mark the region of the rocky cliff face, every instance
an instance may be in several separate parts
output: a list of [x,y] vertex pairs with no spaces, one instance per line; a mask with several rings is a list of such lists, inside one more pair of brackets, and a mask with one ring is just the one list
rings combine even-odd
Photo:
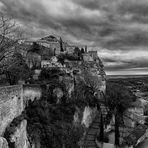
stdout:
[[[106,74],[105,74],[103,65],[101,61],[98,56],[92,56],[91,54],[87,53],[88,54],[83,54],[83,60],[79,61],[73,61],[65,60],[66,69],[72,76],[76,84],[84,82],[83,83],[89,87],[93,88],[94,92],[93,92],[95,97],[96,95],[99,100],[100,100],[104,99],[103,95],[105,94],[106,86]],[[97,111],[96,107],[90,107],[89,105],[87,106],[86,106],[82,109],[77,109],[74,116],[74,121],[83,124],[88,128],[91,123],[95,117]],[[71,89],[72,87],[69,89]]]
[[18,125],[20,126],[16,127],[15,132],[12,134],[10,139],[11,143],[14,143],[14,147],[17,148],[29,148],[29,140],[28,142],[26,127],[27,129],[27,122],[28,121],[24,120]]
[[0,138],[0,148],[9,148],[8,145],[7,140],[5,138],[1,137]]

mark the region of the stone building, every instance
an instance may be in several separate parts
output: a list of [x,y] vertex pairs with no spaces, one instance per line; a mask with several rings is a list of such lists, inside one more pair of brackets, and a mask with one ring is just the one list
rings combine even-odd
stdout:
[[29,67],[31,68],[35,67],[33,68],[37,68],[41,67],[41,61],[44,60],[49,60],[54,54],[55,53],[48,48],[38,44],[39,43],[34,42],[30,49],[28,51],[26,55],[26,62]]
[[61,52],[65,52],[66,51],[67,43],[62,40],[62,38],[58,38],[54,36],[50,35],[50,36],[45,37],[35,41],[29,41],[25,41],[25,44],[29,45],[33,45],[34,42],[35,42],[39,45],[43,47],[45,47],[48,52],[52,52],[57,55],[61,53]]

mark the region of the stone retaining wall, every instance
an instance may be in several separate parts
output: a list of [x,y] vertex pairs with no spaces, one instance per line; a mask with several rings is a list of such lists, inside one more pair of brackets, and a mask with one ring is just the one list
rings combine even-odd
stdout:
[[5,128],[6,128],[8,124],[10,124],[13,119],[21,114],[24,109],[23,98],[23,87],[20,85],[15,85],[17,86],[12,86],[0,87],[0,135],[2,135],[5,130]]

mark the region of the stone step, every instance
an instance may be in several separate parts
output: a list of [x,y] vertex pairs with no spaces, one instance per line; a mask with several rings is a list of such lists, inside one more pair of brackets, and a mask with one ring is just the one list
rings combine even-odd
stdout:
[[92,143],[91,142],[93,143],[95,140],[95,138],[91,139],[86,138],[85,141],[85,143],[90,143],[88,142]]
[[86,142],[84,146],[87,147],[96,146],[96,143],[94,142],[87,142],[87,144]]
[[94,120],[92,124],[88,130],[88,131],[84,137],[83,141],[82,148],[97,148],[95,141],[96,135],[99,131],[100,127],[99,129],[100,123],[100,115],[98,114]]
[[100,118],[98,118],[94,120],[93,123],[95,123],[98,122],[96,123],[100,122]]
[[95,145],[90,145],[92,146],[81,146],[81,148],[99,148]]
[[85,140],[85,141],[89,140],[87,141],[91,140],[89,141],[94,140],[95,140],[96,136],[92,135],[94,136],[91,135],[88,135]]
[[95,125],[93,124],[97,125],[101,123],[96,121],[92,124]]
[[97,146],[88,146],[90,147],[86,147],[89,148],[97,148]]
[[97,135],[95,134],[99,131],[95,129],[91,129],[87,134],[88,135]]
[[97,133],[89,133],[86,135],[90,136],[91,135],[92,136],[96,134]]
[[[97,135],[88,135],[85,137],[88,137],[92,138],[96,136]],[[87,138],[85,138],[85,139],[86,139]]]
[[98,124],[94,124],[90,127],[93,128],[99,128],[100,125],[97,123]]

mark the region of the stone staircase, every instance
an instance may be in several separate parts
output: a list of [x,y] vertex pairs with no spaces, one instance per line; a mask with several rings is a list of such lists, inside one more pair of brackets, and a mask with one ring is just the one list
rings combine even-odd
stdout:
[[96,144],[96,140],[97,136],[100,131],[100,125],[101,113],[102,111],[103,118],[105,118],[107,114],[107,110],[108,110],[105,106],[104,104],[100,104],[100,110],[101,111],[97,112],[96,116],[91,124],[84,134],[84,135],[80,141],[79,146],[80,144],[80,148],[98,148],[98,146]]
[[100,113],[98,113],[90,126],[86,131],[79,144],[80,146],[80,148],[97,148],[96,141],[96,137],[100,129],[99,125],[100,123],[100,116],[101,118]]

